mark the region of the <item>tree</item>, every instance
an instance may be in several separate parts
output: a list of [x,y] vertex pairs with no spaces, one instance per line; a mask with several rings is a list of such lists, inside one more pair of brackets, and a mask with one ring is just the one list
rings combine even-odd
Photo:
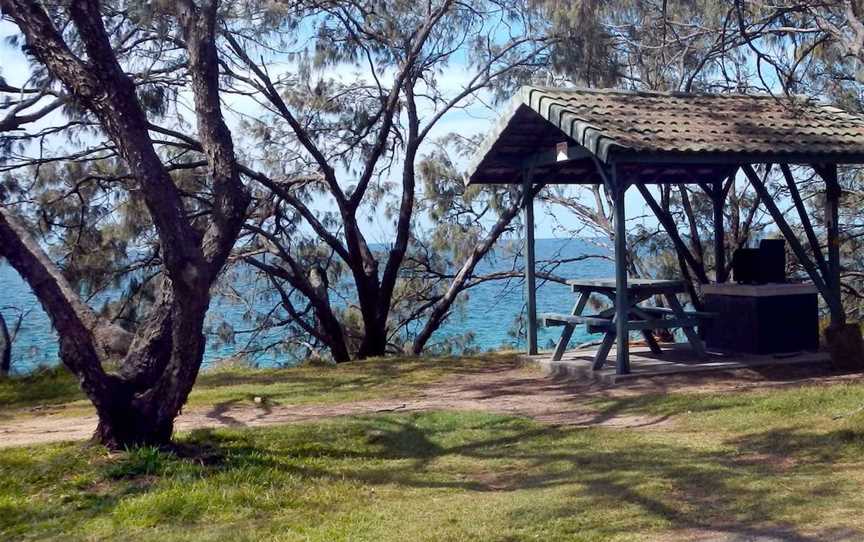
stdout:
[[[206,190],[191,194],[180,188],[161,158],[149,131],[151,127],[134,79],[121,65],[122,51],[130,52],[130,45],[145,47],[155,36],[142,31],[128,14],[91,0],[76,0],[58,5],[20,0],[1,0],[0,9],[24,34],[27,50],[50,74],[42,90],[20,89],[21,94],[58,96],[62,102],[75,102],[87,120],[95,123],[109,138],[127,173],[130,191],[139,193],[155,227],[162,275],[157,300],[133,336],[97,315],[80,297],[53,260],[48,257],[27,226],[8,205],[0,206],[0,254],[25,278],[47,312],[59,336],[61,361],[75,374],[97,411],[99,422],[95,438],[109,447],[166,443],[171,437],[174,419],[185,402],[199,370],[204,349],[203,320],[210,301],[209,290],[224,265],[243,224],[249,197],[242,183],[231,134],[222,117],[219,83],[219,56],[216,46],[218,1],[173,3],[171,16],[157,21],[167,25],[161,38],[180,44],[192,94],[203,163],[196,167],[206,168]],[[117,371],[108,370],[106,361],[117,362]]]
[[[724,92],[745,92],[753,89],[756,76],[749,66],[752,53],[738,32],[735,5],[699,0],[671,0],[667,2],[606,2],[584,0],[570,3],[538,1],[558,35],[564,36],[553,52],[553,67],[550,78],[557,86],[608,86],[637,91]],[[628,266],[632,276],[683,277],[688,284],[691,301],[700,304],[700,284],[729,274],[731,259],[726,253],[724,269],[716,269],[717,258],[713,248],[714,198],[720,203],[726,234],[725,245],[733,250],[747,243],[765,224],[765,213],[760,210],[758,199],[746,179],[736,179],[734,173],[724,183],[722,193],[706,192],[703,188],[686,185],[637,186],[654,221],[646,224],[641,214],[628,236]],[[540,194],[545,204],[566,209],[578,217],[580,225],[573,235],[591,235],[611,240],[613,236],[611,200],[601,185],[580,187],[555,186]]]
[[[858,0],[840,0],[832,2],[809,0],[793,0],[777,3],[754,0],[736,0],[734,4],[736,17],[736,30],[752,56],[761,90],[782,97],[802,95],[860,113],[864,110],[861,85],[864,80],[864,7]],[[839,180],[842,190],[838,215],[839,221],[841,253],[841,289],[845,313],[859,320],[864,298],[861,273],[857,271],[863,262],[860,256],[862,229],[860,206],[863,179],[860,167],[847,166],[840,169]],[[806,239],[810,249],[807,255],[820,270],[825,268],[825,253],[829,252],[827,235],[819,236],[826,224],[825,203],[826,184],[822,175],[814,175],[814,168],[794,168],[783,172],[777,185],[777,197],[791,212],[794,207],[801,220],[791,225],[800,239]],[[843,316],[834,310],[832,321],[841,321]],[[794,258],[795,266],[802,267],[800,258]]]
[[[325,350],[338,361],[412,348],[424,349],[429,335],[415,342],[409,326],[425,320],[435,303],[442,302],[427,329],[436,330],[461,292],[484,281],[472,274],[454,274],[468,256],[477,263],[509,229],[521,197],[518,191],[496,188],[466,190],[458,174],[432,180],[436,168],[427,168],[422,187],[417,172],[446,140],[435,133],[444,117],[485,103],[545,66],[553,37],[529,30],[535,23],[520,2],[492,1],[472,6],[443,0],[418,12],[412,3],[396,2],[381,11],[373,3],[307,2],[291,4],[224,1],[218,15],[220,36],[216,43],[225,100],[254,105],[257,115],[231,109],[244,135],[238,171],[250,182],[253,204],[231,264],[253,266],[267,282],[267,294],[276,300],[274,310],[262,315],[259,329],[275,326],[285,330],[283,344],[293,340],[309,351]],[[38,229],[71,288],[93,298],[96,292],[123,289],[121,298],[103,308],[99,315],[134,332],[144,321],[142,308],[157,303],[162,255],[154,241],[157,232],[141,217],[148,209],[139,192],[128,188],[131,178],[111,140],[102,140],[72,95],[42,82],[32,87],[0,88],[15,98],[7,101],[3,126],[16,133],[3,139],[11,161],[0,169],[8,173],[5,190],[30,230]],[[137,3],[110,5],[111,16],[127,25],[116,33],[115,53],[125,66],[148,66],[131,72],[159,154],[178,187],[190,216],[206,216],[210,187],[201,178],[203,141],[185,127],[179,104],[188,78],[184,40],[176,38],[159,10]],[[392,219],[392,245],[382,250],[369,241],[364,220],[382,207]],[[425,192],[434,185],[447,191],[459,212],[441,214],[446,220],[429,231],[417,225],[430,217],[440,192]],[[461,88],[450,88],[438,82],[451,61],[473,69]],[[346,82],[329,75],[347,67],[368,73]],[[42,150],[50,139],[66,138],[66,148],[52,156]],[[317,39],[306,49],[307,35],[294,38],[301,25]],[[316,79],[309,74],[314,66],[326,75]],[[501,212],[505,219],[499,224],[488,217]],[[270,71],[289,60],[290,70]],[[64,122],[49,115],[62,110]]]
[[[860,90],[863,35],[861,2],[849,1],[827,2],[806,0],[782,2],[743,0],[727,3],[682,0],[657,3],[635,2],[602,3],[586,0],[557,11],[554,22],[595,38],[584,42],[577,41],[559,55],[557,80],[596,81],[637,90],[764,92],[784,101],[802,94],[861,112]],[[726,253],[724,268],[717,269],[718,258],[709,244],[716,212],[725,225],[725,246],[733,250],[766,233],[772,224],[765,209],[766,198],[755,193],[749,178],[732,173],[720,187],[660,186],[653,190],[638,186],[652,213],[658,218],[656,226],[635,228],[631,241],[631,273],[673,273],[689,279],[692,302],[699,303],[699,284],[730,275],[731,259]],[[806,237],[817,260],[827,239],[819,240],[812,229],[824,226],[824,184],[807,169],[768,168],[760,172],[769,188],[768,199],[781,205],[802,238]],[[841,176],[845,203],[840,215],[844,227],[845,262],[854,261],[860,227],[856,204],[861,172],[848,167]],[[608,212],[599,187],[588,197],[559,192],[550,199],[573,209],[602,232],[608,230]],[[860,277],[848,263],[843,275],[848,308],[860,312]],[[801,260],[792,257],[792,269],[804,275]],[[644,253],[663,255],[652,262],[640,261]]]
[[[433,136],[442,118],[477,105],[546,68],[549,48],[557,39],[540,28],[534,33],[536,13],[517,2],[493,0],[468,4],[443,0],[419,7],[413,2],[387,2],[387,9],[376,9],[374,2],[310,2],[304,19],[315,31],[314,57],[302,61],[296,70],[274,76],[267,67],[273,59],[273,39],[260,46],[260,35],[238,26],[227,33],[226,70],[236,92],[252,96],[267,115],[246,120],[247,130],[267,156],[243,171],[262,188],[238,249],[239,259],[261,272],[278,295],[265,325],[296,328],[303,341],[326,348],[337,362],[403,350],[421,352],[448,314],[457,295],[470,285],[477,262],[487,254],[518,213],[522,195],[505,189],[466,190],[453,168],[427,166],[448,157],[436,150],[447,146],[446,139]],[[379,249],[370,242],[365,220],[383,206],[387,213],[388,246]],[[442,191],[431,190],[436,182],[463,214],[448,214],[425,232],[419,225],[430,218]],[[460,88],[448,89],[438,79],[457,62],[469,73]],[[357,69],[365,73],[345,82],[330,75],[339,69]],[[274,33],[298,21],[277,19],[270,29]],[[416,336],[406,331],[412,322],[423,322]],[[419,185],[418,165],[429,182]],[[435,238],[445,231],[448,235],[446,246]],[[493,221],[481,217],[497,212]]]

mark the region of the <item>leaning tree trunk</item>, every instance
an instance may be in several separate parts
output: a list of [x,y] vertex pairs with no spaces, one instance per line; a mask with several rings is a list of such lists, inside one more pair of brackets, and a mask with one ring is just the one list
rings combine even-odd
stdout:
[[340,322],[331,311],[318,311],[316,308],[316,317],[319,323],[319,329],[321,334],[327,338],[327,345],[329,348],[334,362],[339,363],[343,363],[351,361],[351,356],[347,345],[344,331]]
[[[423,327],[414,340],[411,348],[414,355],[420,355],[433,334],[437,331],[447,318],[457,297],[465,288],[477,265],[490,250],[509,226],[512,221],[518,214],[523,202],[517,197],[500,215],[498,219],[484,239],[477,244],[471,254],[457,273],[447,290],[433,306],[432,310]],[[534,198],[542,188],[542,183],[532,187],[531,191],[522,197]]]
[[318,332],[330,350],[333,360],[337,363],[349,362],[351,358],[343,328],[333,312],[329,296],[329,281],[325,270],[321,266],[315,265],[309,270],[307,283],[309,287],[308,296],[312,304],[318,326]]
[[11,356],[12,340],[5,320],[2,314],[0,314],[0,377],[8,376],[11,369]]

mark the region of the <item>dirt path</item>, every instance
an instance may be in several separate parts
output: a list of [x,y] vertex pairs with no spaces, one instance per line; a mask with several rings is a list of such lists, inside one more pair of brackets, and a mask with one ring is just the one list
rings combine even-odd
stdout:
[[[665,416],[644,416],[621,413],[622,401],[611,401],[606,409],[595,406],[598,399],[620,399],[648,394],[686,392],[737,392],[759,388],[799,385],[805,383],[827,384],[860,379],[859,375],[829,375],[817,368],[800,368],[782,375],[744,371],[695,375],[634,382],[626,386],[608,387],[593,383],[552,379],[538,372],[525,370],[509,362],[479,372],[458,376],[424,388],[410,398],[380,399],[321,405],[278,405],[239,403],[234,402],[187,410],[178,418],[176,428],[181,431],[203,428],[234,427],[253,427],[312,421],[339,416],[436,410],[468,410],[527,416],[543,423],[558,425],[633,428],[661,427],[671,421]],[[86,440],[96,428],[96,415],[71,416],[59,409],[44,408],[37,411],[38,415],[22,419],[0,420],[0,448],[70,440]]]

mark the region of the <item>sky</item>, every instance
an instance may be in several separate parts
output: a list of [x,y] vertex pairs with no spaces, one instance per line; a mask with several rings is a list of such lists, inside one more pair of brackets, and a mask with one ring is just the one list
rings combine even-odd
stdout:
[[[452,132],[468,137],[491,130],[500,115],[508,109],[506,102],[495,109],[478,102],[465,109],[450,111],[434,128],[428,141]],[[7,38],[19,32],[11,22],[0,21],[0,74],[11,84],[18,86],[25,84],[30,75],[30,68],[27,60],[17,47],[10,46]],[[579,224],[575,216],[560,207],[550,208],[537,204],[535,216],[535,237],[540,238],[558,238],[570,235],[565,231],[578,229]],[[263,116],[260,107],[251,100],[227,95],[224,107],[226,118],[236,137],[240,133],[239,120],[244,114],[255,119]],[[472,74],[465,62],[457,58],[438,78],[439,86],[449,94],[454,94],[463,88]],[[374,212],[365,228],[370,242],[385,243],[392,241],[393,229],[384,215],[383,209]],[[628,217],[634,220],[654,221],[646,216],[644,203],[636,190],[629,190],[627,197]],[[352,79],[362,72],[362,68],[351,66],[341,66],[318,75],[340,79]],[[272,74],[293,69],[291,62],[274,62],[269,68]],[[61,118],[58,110],[35,126],[42,126],[56,122]],[[333,204],[319,200],[314,205],[319,211],[334,210]],[[392,73],[377,74],[384,81],[392,77]],[[420,227],[430,227],[425,218],[420,221]],[[421,109],[421,115],[432,113]],[[191,104],[188,95],[184,100]]]

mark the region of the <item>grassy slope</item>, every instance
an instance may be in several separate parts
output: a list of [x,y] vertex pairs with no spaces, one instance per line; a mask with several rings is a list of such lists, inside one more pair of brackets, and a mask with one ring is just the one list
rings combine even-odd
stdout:
[[[461,358],[372,360],[342,364],[337,368],[326,366],[308,366],[284,369],[252,369],[240,366],[227,366],[201,372],[189,399],[189,407],[206,406],[222,403],[251,402],[255,396],[265,397],[270,404],[325,404],[376,398],[406,397],[416,393],[420,387],[448,376],[471,373],[483,369],[492,361],[504,359],[500,354]],[[49,407],[78,415],[93,411],[71,374],[62,368],[42,371],[35,376],[0,380],[0,418],[13,415],[24,416],[30,410]]]
[[[852,539],[864,537],[859,511],[864,508],[864,414],[855,412],[864,402],[864,385],[843,384],[744,393],[660,395],[598,401],[596,406],[607,413],[669,415],[672,423],[637,430],[554,428],[523,419],[490,414],[450,412],[374,416],[265,429],[202,431],[180,436],[181,452],[170,453],[149,449],[110,455],[99,448],[70,444],[0,451],[0,539],[32,539],[249,540],[599,540],[688,539],[701,530],[746,536],[769,535],[789,540],[802,533],[818,539],[847,534]],[[320,395],[332,388],[351,396],[408,390],[435,377],[422,368],[348,385],[352,378],[332,372],[320,377]],[[214,384],[203,393],[229,393]]]

